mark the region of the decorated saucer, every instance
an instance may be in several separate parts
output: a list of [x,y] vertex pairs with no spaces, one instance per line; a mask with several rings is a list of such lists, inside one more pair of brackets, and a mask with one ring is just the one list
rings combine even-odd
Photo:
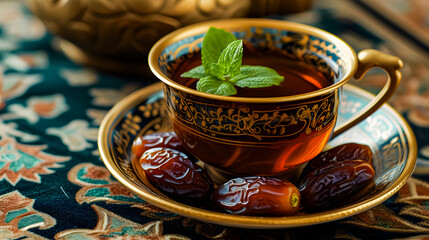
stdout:
[[[392,108],[386,104],[360,124],[330,141],[327,147],[331,147],[345,143],[353,142],[366,144],[370,146],[374,154],[373,164],[376,172],[375,181],[375,187],[361,199],[351,204],[324,211],[296,216],[273,217],[269,216],[241,216],[209,210],[187,205],[176,201],[162,194],[138,173],[134,171],[131,159],[131,146],[133,141],[137,136],[159,132],[172,131],[165,108],[162,89],[162,83],[157,83],[139,90],[120,101],[106,115],[100,127],[98,142],[100,153],[105,165],[111,173],[118,181],[145,201],[165,210],[173,213],[207,222],[234,227],[268,229],[297,227],[317,224],[337,220],[357,214],[383,202],[396,193],[406,182],[413,172],[416,164],[417,152],[417,145],[414,135],[405,120]],[[347,84],[343,90],[338,119],[339,124],[343,122],[365,106],[374,96],[359,88]]]

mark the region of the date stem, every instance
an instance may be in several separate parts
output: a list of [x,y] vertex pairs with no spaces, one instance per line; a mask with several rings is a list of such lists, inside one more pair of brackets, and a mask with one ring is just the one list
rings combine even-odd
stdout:
[[299,203],[299,198],[294,192],[291,196],[290,203],[292,208],[293,207],[297,207]]

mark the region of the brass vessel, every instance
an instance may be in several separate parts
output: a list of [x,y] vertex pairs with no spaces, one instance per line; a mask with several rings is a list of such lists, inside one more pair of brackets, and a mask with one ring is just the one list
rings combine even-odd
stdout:
[[183,0],[179,1],[171,0],[67,0],[60,1],[50,0],[27,0],[27,4],[30,9],[46,26],[49,31],[60,38],[60,47],[67,56],[77,63],[94,67],[98,69],[130,75],[151,75],[147,65],[148,52],[154,43],[169,32],[190,24],[214,19],[242,17],[250,15],[256,17],[271,14],[279,14],[302,11],[309,8],[312,2],[311,0]]

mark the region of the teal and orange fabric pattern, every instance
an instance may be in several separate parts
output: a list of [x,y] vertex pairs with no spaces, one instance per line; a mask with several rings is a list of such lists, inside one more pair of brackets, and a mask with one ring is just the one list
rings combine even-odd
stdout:
[[[429,109],[427,103],[429,99],[429,66],[420,60],[428,57],[415,54],[406,59],[403,87],[391,101],[391,105],[403,114],[416,132],[419,152],[416,172],[394,196],[382,204],[349,218],[333,222],[295,229],[257,230],[233,228],[202,222],[165,211],[144,201],[118,182],[103,164],[97,146],[97,137],[100,124],[106,113],[121,99],[139,89],[157,81],[155,77],[138,80],[97,71],[73,63],[60,52],[56,39],[45,28],[43,24],[32,15],[21,1],[0,1],[0,239],[169,239],[173,240],[198,239],[347,239],[426,238],[429,234]],[[386,50],[395,55],[399,45],[383,34],[359,22],[353,16],[337,15],[338,11],[315,7],[313,17],[297,16],[283,17],[326,29],[350,42],[355,49],[371,47]],[[375,73],[362,81],[360,86],[371,90],[379,85],[382,74]],[[356,30],[365,40],[352,40]],[[151,103],[149,107],[159,109],[158,103]]]

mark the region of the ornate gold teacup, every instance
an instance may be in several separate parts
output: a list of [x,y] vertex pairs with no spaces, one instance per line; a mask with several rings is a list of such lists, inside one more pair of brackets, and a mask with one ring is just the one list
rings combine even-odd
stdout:
[[[187,151],[206,164],[228,174],[245,176],[256,175],[276,175],[290,171],[308,161],[321,152],[328,140],[354,126],[374,112],[391,97],[400,82],[402,62],[399,58],[374,50],[363,50],[357,56],[349,45],[334,35],[313,27],[284,21],[261,19],[231,19],[200,23],[177,30],[158,41],[151,50],[149,56],[149,64],[152,71],[164,83],[164,92],[169,116],[175,132]],[[268,53],[275,52],[286,58],[314,68],[333,83],[315,91],[279,97],[245,97],[223,96],[204,93],[180,84],[173,80],[177,74],[178,67],[199,52],[204,34],[211,27],[222,28],[233,33],[244,41],[245,45]],[[388,80],[384,87],[368,106],[340,126],[335,127],[341,96],[341,86],[353,77],[359,79],[372,67],[384,68],[388,75]],[[264,62],[263,56],[260,60],[262,66]]]

